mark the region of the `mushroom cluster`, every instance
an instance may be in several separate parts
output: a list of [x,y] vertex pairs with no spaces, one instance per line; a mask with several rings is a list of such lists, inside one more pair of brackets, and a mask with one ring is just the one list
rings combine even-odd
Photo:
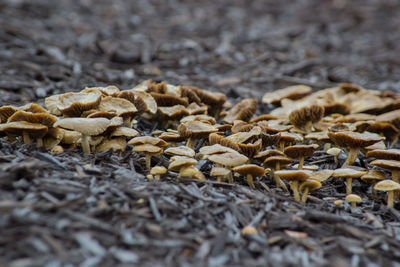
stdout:
[[[288,191],[288,185],[296,200],[306,202],[310,192],[319,189],[325,183],[333,181],[343,183],[348,199],[354,199],[352,184],[354,179],[371,186],[372,195],[376,197],[376,191],[388,191],[388,207],[392,207],[400,189],[400,150],[395,148],[400,134],[400,94],[368,90],[352,84],[344,84],[312,93],[312,89],[304,85],[293,86],[265,94],[261,102],[268,113],[260,114],[257,99],[246,98],[232,106],[224,94],[206,91],[192,86],[179,86],[147,80],[131,89],[121,90],[115,86],[86,88],[80,92],[70,92],[45,98],[45,108],[33,103],[21,107],[9,106],[0,107],[0,136],[9,141],[22,141],[27,144],[36,142],[36,147],[59,152],[69,148],[80,147],[85,154],[103,152],[111,149],[120,155],[129,147],[136,155],[144,155],[144,165],[149,178],[160,179],[161,175],[175,173],[178,179],[185,177],[200,179],[216,177],[217,181],[233,183],[238,179],[245,179],[250,187],[255,189],[259,180],[269,177],[276,186]],[[312,157],[315,153],[328,159],[323,166]],[[145,125],[152,125],[152,129],[143,130],[142,121],[146,121]]]

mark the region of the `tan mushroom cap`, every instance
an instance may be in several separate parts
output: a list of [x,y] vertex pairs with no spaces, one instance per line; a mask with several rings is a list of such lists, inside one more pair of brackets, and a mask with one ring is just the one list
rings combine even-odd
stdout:
[[67,130],[63,129],[64,133],[63,137],[61,141],[62,144],[75,144],[79,142],[81,137],[81,133],[77,131],[75,131]]
[[232,170],[242,175],[247,175],[249,174],[253,176],[254,177],[261,177],[265,175],[266,174],[266,170],[263,168],[257,165],[253,164],[243,164],[245,165],[238,166],[233,168]]
[[322,131],[324,132],[314,132],[310,133],[305,136],[304,135],[304,139],[309,140],[326,141],[330,141],[330,139],[327,133],[327,131]]
[[326,170],[322,170],[314,172],[311,174],[310,175],[310,179],[317,180],[321,181],[321,182],[326,180],[330,178],[334,172],[334,170],[324,169]]
[[358,203],[362,202],[362,201],[361,197],[355,194],[348,194],[345,199],[345,201],[349,202],[350,203]]
[[396,109],[396,110],[391,111],[377,116],[376,119],[377,122],[388,122],[393,124],[398,127],[398,126],[400,123],[400,109]]
[[280,141],[285,142],[302,142],[304,140],[302,136],[302,135],[294,133],[285,132],[281,132],[281,136]]
[[151,154],[155,154],[162,153],[162,148],[158,146],[149,144],[137,144],[133,149],[133,151],[138,152],[145,152]]
[[372,165],[387,169],[392,170],[400,170],[400,161],[392,160],[386,160],[378,159],[380,160],[375,160],[370,163]]
[[275,168],[276,164],[279,163],[281,167],[289,165],[292,161],[291,159],[285,156],[273,156],[266,158],[263,163],[264,165],[265,166],[271,168]]
[[236,120],[238,120],[249,121],[255,112],[257,108],[257,100],[248,98],[249,99],[244,99],[238,103],[232,108],[228,111],[227,115],[224,117],[223,122],[231,124]]
[[192,158],[182,157],[179,158],[174,160],[170,162],[168,169],[169,169],[173,171],[179,171],[182,167],[186,167],[196,165],[198,161]]
[[59,127],[70,130],[76,131],[88,136],[97,135],[102,134],[107,128],[110,124],[110,120],[109,120],[105,118],[64,118],[66,119],[61,119],[57,121],[54,125],[54,127]]
[[51,114],[58,116],[62,115],[62,112],[58,109],[57,105],[59,101],[59,99],[58,101],[60,95],[52,95],[54,96],[50,96],[46,98],[45,99],[45,105]]
[[247,141],[252,138],[257,138],[261,133],[261,129],[259,126],[255,126],[257,127],[253,127],[249,132],[239,132],[231,135],[225,138],[226,139],[231,141],[237,144],[241,143],[245,143]]
[[297,181],[302,182],[306,180],[310,177],[311,171],[303,170],[279,170],[274,173],[280,177],[280,178],[291,181]]
[[208,108],[207,106],[199,106],[197,103],[193,102],[187,106],[186,109],[189,113],[190,115],[194,115],[207,114]]
[[237,151],[231,148],[223,146],[219,144],[213,144],[215,145],[208,146],[204,146],[200,148],[199,153],[203,155],[224,154],[222,153],[236,153]]
[[126,149],[127,143],[124,137],[116,137],[114,138],[101,140],[103,141],[98,145],[97,145],[95,150],[97,153],[107,151],[110,149],[111,149],[115,152],[116,151],[123,151]]
[[16,122],[11,122],[3,124],[0,124],[0,132],[6,132],[7,134],[20,135],[23,133],[21,132],[28,132],[31,137],[38,138],[42,138],[48,131],[48,127],[44,125],[35,123],[31,123],[23,121],[20,121]]
[[254,157],[254,158],[258,158],[262,160],[264,160],[269,157],[274,156],[279,156],[286,157],[286,155],[282,152],[278,150],[274,149],[269,149],[257,153]]
[[150,171],[150,174],[155,175],[161,175],[166,173],[167,171],[167,169],[163,166],[157,166],[153,167]]
[[7,122],[8,118],[12,116],[15,112],[19,111],[19,109],[20,108],[9,105],[4,106],[0,107],[0,123],[4,123]]
[[139,135],[139,132],[134,129],[127,127],[123,126],[119,126],[109,135],[112,137],[117,137],[121,136],[128,137],[135,137]]
[[400,149],[388,149],[386,150],[382,149],[378,149],[376,150],[368,151],[366,155],[366,157],[373,157],[377,159],[393,160],[400,161]]
[[250,121],[250,122],[254,123],[253,122],[265,121],[272,120],[276,120],[279,118],[275,116],[270,114],[262,114],[255,118]]
[[56,107],[63,114],[72,117],[80,116],[84,111],[97,108],[101,100],[101,92],[96,92],[95,91],[88,93],[71,93],[73,92],[63,94],[58,96]]
[[188,121],[188,122],[180,124],[178,127],[178,131],[181,136],[183,137],[190,138],[188,137],[197,138],[204,138],[206,137],[211,133],[219,131],[214,127],[211,125],[198,121]]
[[330,155],[337,156],[342,150],[338,148],[334,147],[329,149],[325,152]]
[[20,111],[15,112],[13,115],[8,118],[8,122],[24,121],[32,123],[36,123],[44,125],[48,127],[53,127],[54,123],[58,120],[57,119],[56,117],[46,112],[47,113],[33,113],[20,110]]
[[193,166],[190,166],[186,167],[182,167],[184,168],[180,170],[179,176],[182,177],[188,177],[197,179],[201,180],[205,180],[206,178],[204,175],[200,170]]
[[212,106],[221,106],[226,102],[227,98],[225,94],[216,92],[207,91],[200,89],[196,87],[190,86],[191,90],[199,97],[202,103]]
[[138,111],[135,105],[129,101],[125,99],[121,98],[117,98],[109,96],[103,98],[102,99],[98,107],[98,110],[104,112],[108,112],[112,111],[117,113],[118,116],[132,116],[138,112]]
[[208,159],[213,162],[227,167],[233,167],[238,166],[244,164],[248,162],[248,158],[245,156],[237,152],[229,152],[225,153],[219,154],[214,154],[209,156]]
[[288,131],[294,127],[291,125],[272,124],[267,124],[269,125],[263,125],[262,130],[269,134],[273,134],[282,133]]
[[386,146],[384,141],[380,141],[370,146],[365,147],[366,150],[375,150],[379,149],[383,150],[386,149]]
[[299,191],[301,192],[306,188],[308,188],[309,191],[313,191],[317,189],[321,188],[322,185],[320,180],[313,179],[310,177],[311,178],[307,179],[301,183],[299,187]]
[[159,138],[148,136],[141,136],[131,139],[128,143],[128,144],[133,145],[148,144],[160,147],[164,147],[168,146],[168,143],[163,140]]
[[196,153],[195,152],[194,150],[186,146],[181,146],[177,147],[171,147],[165,150],[164,153],[170,155],[177,155],[181,156],[194,157]]
[[252,157],[260,151],[262,147],[262,140],[260,139],[253,143],[248,143],[244,144],[240,143],[238,144],[239,150],[240,152],[248,157]]
[[213,176],[227,176],[231,171],[228,169],[221,167],[213,167],[210,172],[210,175]]
[[338,118],[334,120],[334,122],[345,123],[353,123],[363,121],[373,121],[377,118],[376,117],[375,115],[361,113],[357,113],[355,114],[351,114],[344,116]]
[[185,140],[185,138],[181,136],[177,133],[169,132],[164,132],[160,134],[159,137],[161,139],[168,142],[181,142]]
[[284,149],[284,153],[289,157],[291,158],[310,157],[319,146],[315,144],[310,144],[312,145],[296,145],[287,147]]
[[136,107],[140,113],[145,112],[147,112],[151,114],[156,114],[157,110],[157,104],[153,97],[148,93],[146,92],[134,90],[131,91],[135,94],[135,101],[134,103]]
[[51,149],[53,148],[61,142],[64,136],[65,131],[64,129],[56,128],[49,128],[47,133],[44,137],[43,144],[46,149]]
[[292,86],[277,90],[273,91],[274,92],[267,93],[263,96],[262,101],[263,103],[274,104],[278,104],[282,101],[281,100],[286,98],[294,100],[299,99],[311,93],[312,92],[312,88],[308,86],[304,85],[294,85],[296,86]]
[[358,178],[367,173],[367,171],[363,171],[357,170],[350,168],[340,168],[335,170],[334,171],[332,175],[332,176],[336,178]]
[[213,125],[217,124],[215,118],[205,114],[200,114],[198,115],[190,115],[185,117],[180,120],[181,123],[185,123],[189,121],[199,121]]
[[35,103],[30,103],[23,106],[19,107],[19,111],[20,110],[33,113],[48,113],[48,111],[44,108],[41,106]]
[[400,190],[400,184],[392,180],[384,180],[379,182],[374,186],[375,191],[376,190],[383,191],[391,191]]
[[103,87],[87,87],[80,92],[86,93],[93,92],[93,91],[97,91],[101,92],[104,96],[113,96],[119,93],[120,91],[121,90],[117,87],[112,85],[111,86]]
[[82,113],[82,117],[95,118],[101,117],[109,119],[111,119],[119,115],[114,111],[95,111],[93,112],[89,112],[91,113],[86,116],[84,116],[88,113],[84,112]]
[[385,173],[381,171],[373,169],[371,170],[370,170],[365,174],[362,177],[361,175],[361,180],[366,181],[375,181],[384,180],[385,178]]
[[185,116],[189,115],[189,113],[185,107],[186,106],[180,105],[173,105],[175,106],[167,107],[158,107],[158,111],[159,111],[161,115],[168,119],[173,120],[177,120]]
[[385,139],[384,137],[380,137],[379,135],[367,132],[361,133],[352,132],[348,131],[345,131],[341,132],[328,132],[328,135],[333,142],[342,147],[366,147],[374,144],[380,141]]

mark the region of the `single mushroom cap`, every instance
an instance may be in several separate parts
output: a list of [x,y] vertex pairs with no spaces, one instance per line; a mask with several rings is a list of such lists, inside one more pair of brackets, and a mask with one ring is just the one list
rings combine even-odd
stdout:
[[233,168],[232,170],[242,175],[247,175],[249,174],[253,176],[254,177],[261,177],[265,175],[267,170],[255,164],[245,164]]
[[237,152],[225,152],[227,153],[218,154],[214,154],[209,156],[208,159],[214,163],[229,167],[233,167],[241,165],[247,163],[248,159],[247,157]]
[[289,165],[292,161],[291,159],[285,156],[273,156],[266,158],[263,163],[264,165],[265,166],[271,168],[275,168],[275,167],[277,163],[282,167]]
[[280,103],[282,99],[289,99],[296,100],[301,98],[311,93],[312,92],[312,88],[308,86],[304,85],[294,85],[296,86],[292,86],[277,90],[274,91],[270,93],[266,93],[263,97],[262,100],[263,103],[274,104],[278,104]]
[[180,97],[175,95],[160,93],[150,92],[151,96],[153,97],[156,102],[158,106],[167,106],[182,105],[186,106],[190,103],[188,103],[188,99],[185,97]]
[[303,129],[308,133],[311,132],[311,128],[313,123],[315,123],[319,121],[323,118],[324,114],[324,107],[316,104],[312,104],[314,105],[305,106],[301,108],[292,111],[289,115],[289,117],[290,123],[298,128]]
[[4,132],[8,134],[15,135],[22,135],[24,131],[25,132],[30,136],[34,138],[42,138],[48,131],[48,127],[44,125],[35,123],[31,123],[23,121],[19,121],[17,122],[9,122],[4,124],[0,124],[0,132]]
[[165,147],[168,146],[168,143],[163,140],[159,138],[148,136],[140,136],[132,139],[128,142],[129,145],[133,145],[148,144],[155,146],[161,147]]
[[335,147],[328,149],[326,152],[327,154],[335,156],[339,156],[338,155],[341,151],[341,149]]
[[319,146],[315,144],[310,144],[312,145],[295,145],[287,147],[284,150],[284,152],[288,157],[298,159],[296,158],[305,157],[310,157]]
[[208,124],[215,125],[216,123],[216,121],[214,117],[204,114],[201,114],[197,115],[190,115],[185,117],[180,120],[180,123],[185,123],[189,121],[200,121]]
[[96,91],[93,91],[89,93],[71,93],[73,92],[63,94],[58,96],[57,99],[56,108],[63,114],[72,117],[79,117],[84,111],[92,109],[96,109],[100,103],[102,94]]
[[335,170],[334,171],[332,175],[332,176],[338,178],[359,178],[367,173],[366,171],[362,171],[350,168],[340,168]]
[[153,167],[150,171],[150,174],[155,175],[161,175],[166,173],[167,171],[167,169],[163,166],[157,166]]
[[384,180],[379,182],[374,186],[375,190],[382,191],[391,191],[400,190],[400,184],[392,180]]
[[384,140],[384,137],[381,137],[376,134],[366,132],[362,133],[353,132],[349,131],[344,131],[340,132],[328,132],[328,135],[333,142],[342,147],[350,147],[355,148],[366,147],[374,144],[382,140]]
[[139,132],[134,129],[128,127],[122,126],[120,126],[115,129],[115,130],[111,132],[110,137],[118,137],[122,136],[127,137],[137,137],[139,134]]
[[240,143],[238,144],[239,150],[242,154],[246,155],[246,156],[251,158],[261,150],[262,146],[262,140],[260,139],[253,143],[248,143],[244,144]]
[[13,115],[8,118],[8,122],[24,121],[32,123],[36,123],[44,125],[48,127],[53,127],[54,123],[58,120],[57,119],[56,117],[46,112],[47,113],[41,112],[43,113],[36,113],[28,112],[20,110],[20,111],[15,112]]
[[186,108],[182,105],[173,105],[175,106],[167,107],[158,107],[158,110],[161,115],[165,118],[169,120],[178,120],[185,116],[189,115],[189,113]]
[[286,157],[285,153],[282,152],[278,150],[274,149],[269,149],[257,153],[254,157],[254,158],[259,159],[262,161],[263,161],[267,158],[273,156],[279,156]]
[[9,105],[4,106],[0,107],[0,123],[6,123],[9,117],[10,117],[16,112],[20,110],[18,109],[20,108]]
[[197,164],[197,160],[193,159],[194,158],[181,157],[178,159],[171,161],[168,168],[169,169],[173,171],[180,171],[182,167],[186,167],[195,165]]
[[311,171],[303,170],[279,170],[274,173],[283,179],[290,181],[295,181],[302,182],[306,180],[310,177]]
[[177,133],[169,132],[162,132],[159,136],[159,138],[167,142],[181,142],[185,140],[185,138],[181,136]]
[[57,121],[53,126],[75,131],[82,133],[84,135],[89,136],[102,134],[107,128],[110,124],[110,120],[109,120],[105,118],[65,118]]
[[147,112],[151,114],[156,114],[157,110],[157,104],[153,97],[148,93],[146,92],[135,90],[132,89],[132,91],[135,95],[135,100],[134,104],[140,113]]
[[388,150],[380,149],[375,149],[377,150],[368,151],[366,155],[366,157],[373,157],[377,159],[392,160],[400,161],[400,149],[386,149]]
[[162,148],[158,146],[150,144],[137,144],[133,149],[133,151],[138,152],[143,152],[148,153],[154,155],[161,153],[162,153]]
[[111,111],[116,112],[118,116],[125,117],[131,117],[135,115],[138,111],[135,105],[126,99],[108,96],[103,98],[102,99],[98,107],[98,110],[102,112],[107,112]]
[[326,170],[322,170],[314,172],[311,174],[310,175],[310,179],[316,180],[320,180],[318,181],[322,182],[330,178],[334,172],[334,170],[324,169]]
[[236,120],[238,120],[249,121],[255,112],[257,108],[257,100],[248,98],[249,99],[244,99],[237,104],[232,108],[229,110],[227,114],[223,120],[223,122],[231,124]]
[[204,146],[200,148],[199,153],[202,155],[206,156],[216,154],[220,154],[232,152],[230,153],[236,153],[237,151],[231,148],[217,144],[213,144],[215,145],[208,146]]
[[191,115],[198,115],[202,114],[206,115],[208,110],[208,107],[204,105],[202,106],[201,106],[194,102],[193,102],[187,106],[186,109],[189,113]]
[[355,206],[356,202],[357,203],[363,202],[362,201],[361,197],[355,194],[348,194],[345,199],[345,201],[346,201],[352,204],[352,206]]
[[373,182],[380,181],[385,179],[385,173],[381,171],[373,169],[371,170],[370,170],[365,174],[362,177],[361,175],[361,180],[368,182]]
[[114,152],[119,151],[123,151],[126,149],[127,143],[124,137],[115,137],[110,139],[105,139],[98,145],[96,147],[95,151],[98,153],[110,150],[111,148]]
[[309,191],[312,191],[321,188],[322,185],[320,180],[318,180],[312,179],[310,176],[310,178],[302,182],[299,186],[299,191],[302,192],[303,192],[305,188],[308,188]]
[[180,135],[187,138],[191,137],[197,139],[205,138],[206,137],[211,133],[217,132],[218,130],[210,124],[204,123],[200,121],[189,121],[185,123],[181,123],[178,128],[178,131]]
[[400,161],[392,160],[386,160],[378,159],[380,160],[375,160],[370,163],[372,165],[387,169],[392,170],[400,170]]
[[213,167],[210,172],[210,176],[227,176],[231,171],[228,169],[221,167]]
[[193,166],[187,166],[189,167],[185,167],[180,170],[179,177],[188,177],[197,179],[202,180],[206,180],[206,178],[202,172],[200,170]]
[[170,155],[177,155],[181,156],[194,157],[195,155],[195,151],[192,149],[186,146],[181,146],[177,147],[171,147],[165,150],[164,153]]
[[242,143],[244,143],[250,139],[257,138],[261,133],[261,128],[257,126],[255,127],[253,127],[250,131],[246,132],[239,132],[231,135],[225,138],[226,139],[231,141],[237,144]]

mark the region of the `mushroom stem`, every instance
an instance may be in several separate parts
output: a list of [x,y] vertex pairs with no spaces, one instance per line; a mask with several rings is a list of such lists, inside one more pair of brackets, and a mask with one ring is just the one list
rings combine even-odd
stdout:
[[145,159],[146,169],[149,170],[150,170],[151,166],[151,155],[149,153],[145,153]]
[[300,197],[298,189],[298,181],[292,181],[290,184],[290,188],[292,189],[295,201],[300,201]]
[[251,174],[247,174],[247,181],[249,185],[252,189],[255,189],[255,186],[253,182],[253,176]]
[[192,149],[194,149],[195,143],[195,139],[194,139],[190,137],[189,137],[187,141],[186,146]]
[[228,175],[228,183],[230,184],[234,184],[234,181],[233,176],[231,170]]
[[376,181],[373,181],[371,184],[371,192],[373,196],[376,196],[376,191],[374,187],[375,187]]
[[[326,151],[330,149],[331,147],[331,143],[328,142],[324,144],[324,151]],[[336,159],[337,161],[337,156],[335,157]]]
[[155,174],[155,179],[158,180],[160,180],[160,175],[158,173],[156,176]]
[[349,166],[353,165],[353,164],[357,158],[359,150],[359,148],[350,148],[349,151],[348,156],[345,162],[342,167]]
[[[392,180],[398,183],[400,183],[400,170],[392,170],[391,172],[392,176]],[[399,196],[399,192],[396,191],[394,194],[394,198],[396,198],[396,200]]]
[[308,121],[304,126],[304,130],[306,133],[310,133],[312,130],[313,123],[310,121]]
[[300,171],[303,167],[304,163],[304,158],[305,160],[304,156],[302,156],[299,161],[298,168]]
[[88,139],[88,136],[82,134],[81,139],[81,143],[83,151],[86,154],[90,154],[90,147]]
[[351,206],[354,207],[356,207],[356,202],[351,202]]
[[394,191],[388,191],[387,207],[388,208],[393,208],[394,196]]
[[23,138],[24,144],[30,144],[31,142],[31,140],[28,132],[27,131],[23,131]]
[[309,189],[308,187],[305,187],[304,191],[302,195],[301,201],[305,203],[306,203],[308,197]]
[[43,147],[43,139],[41,138],[37,138],[36,141],[36,147],[38,148]]
[[278,150],[283,151],[284,150],[285,142],[284,141],[280,141],[279,144]]
[[346,194],[348,195],[352,193],[352,178],[346,178]]

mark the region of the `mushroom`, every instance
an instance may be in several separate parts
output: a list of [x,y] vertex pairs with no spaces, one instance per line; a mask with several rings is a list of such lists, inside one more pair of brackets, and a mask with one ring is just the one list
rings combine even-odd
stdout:
[[376,166],[386,169],[391,170],[392,180],[398,183],[400,183],[400,161],[392,160],[387,160],[380,159],[370,162],[370,164]]
[[298,159],[299,159],[299,162],[298,169],[302,169],[304,164],[304,161],[305,157],[310,157],[318,147],[318,145],[316,144],[313,144],[309,145],[296,145],[287,147],[284,149],[284,153],[291,158]]
[[393,160],[400,161],[400,149],[386,149],[388,150],[382,149],[375,149],[377,150],[368,151],[366,155],[366,157],[373,157],[377,159]]
[[362,180],[371,184],[371,191],[373,196],[376,196],[376,192],[374,187],[376,183],[385,179],[385,173],[381,171],[373,169],[371,170],[369,170],[368,173],[367,173],[362,176],[361,175],[361,180]]
[[119,126],[111,132],[110,137],[126,137],[130,138],[137,137],[139,134],[139,132],[134,129],[127,127],[123,126]]
[[279,170],[283,167],[289,165],[292,161],[291,159],[285,156],[272,156],[267,158],[266,158],[263,163],[264,166],[270,168],[271,170],[270,175],[271,173],[271,178],[273,177],[275,181],[277,187],[281,187],[287,191],[288,191],[286,186],[281,180],[274,172]]
[[[230,169],[230,168],[242,165],[248,162],[248,158],[245,156],[235,151],[236,152],[227,152],[220,154],[213,154],[207,157],[209,158],[207,159],[215,163]],[[231,172],[228,177],[228,179],[229,183],[233,184],[233,178]]]
[[246,164],[244,165],[238,166],[233,168],[232,170],[238,173],[247,177],[247,181],[249,185],[252,189],[256,189],[255,188],[253,181],[253,178],[256,177],[261,177],[265,175],[266,174],[266,170],[263,168],[257,165],[253,164]]
[[103,118],[64,118],[66,119],[61,119],[54,124],[54,127],[60,127],[66,129],[75,131],[81,133],[81,143],[84,154],[90,154],[90,148],[89,144],[88,137],[91,136],[99,135],[105,131],[110,124],[110,120]]
[[189,157],[194,157],[195,155],[195,151],[192,149],[188,147],[184,146],[180,146],[178,147],[171,147],[165,150],[164,153],[170,155],[184,156]]
[[21,135],[23,136],[23,140],[25,144],[30,144],[31,142],[31,137],[37,140],[37,145],[41,147],[43,143],[42,139],[46,134],[48,131],[48,127],[44,125],[36,123],[32,123],[24,121],[18,121],[16,122],[9,122],[4,124],[0,124],[0,132],[5,132],[8,136],[11,135]]
[[230,124],[231,124],[236,120],[249,121],[255,112],[257,108],[257,100],[248,98],[244,99],[238,103],[232,108],[230,109],[223,120],[223,122]]
[[358,133],[347,131],[341,132],[328,132],[328,135],[332,141],[341,147],[346,147],[350,150],[346,161],[342,167],[349,166],[353,164],[357,157],[360,148],[369,146],[374,144],[384,139],[384,137],[381,137],[375,134],[370,133],[366,132],[362,133]]
[[160,176],[166,173],[167,171],[167,169],[163,166],[156,166],[152,168],[151,169],[150,174],[154,176],[156,180],[160,180]]
[[96,153],[99,153],[107,151],[111,149],[115,152],[119,151],[119,155],[121,156],[122,152],[125,151],[127,144],[126,139],[123,137],[113,137],[115,138],[108,139],[104,139],[100,144],[96,146],[96,150],[95,148]]
[[320,188],[321,186],[321,182],[322,181],[309,178],[301,183],[299,187],[299,192],[302,192],[302,196],[301,201],[305,203],[307,202],[308,194],[309,192]]
[[253,226],[249,225],[245,226],[241,231],[241,234],[244,235],[257,235],[258,233],[258,231]]
[[357,203],[363,202],[362,201],[361,197],[355,194],[348,194],[345,199],[345,201],[349,202],[349,204],[350,202],[352,207],[356,207]]
[[324,115],[324,107],[316,104],[311,104],[313,105],[305,106],[303,107],[292,111],[289,115],[289,119],[291,124],[298,128],[303,130],[307,133],[311,132],[313,124],[316,123],[322,119]]
[[218,130],[214,127],[211,125],[198,121],[188,121],[188,122],[180,124],[178,128],[179,135],[183,137],[188,138],[187,143],[186,145],[191,148],[194,149],[196,139],[200,139],[207,138],[210,133],[217,132]]
[[337,165],[338,161],[338,155],[340,154],[341,150],[341,149],[334,147],[335,148],[331,148],[326,151],[327,154],[334,156],[334,161]]
[[173,125],[171,127],[176,127],[176,125],[174,126],[174,124],[170,124],[170,122],[175,122],[185,116],[189,115],[189,113],[183,105],[173,105],[175,106],[167,107],[158,107],[158,111],[160,115],[161,115],[159,119],[160,119],[164,128],[168,128],[169,125]]
[[385,181],[378,182],[374,187],[375,190],[384,191],[385,191],[388,193],[387,206],[389,208],[393,208],[394,198],[394,192],[400,190],[400,184],[394,181],[390,180],[383,180]]
[[168,146],[168,143],[163,140],[162,139],[148,136],[140,136],[132,139],[127,143],[130,145],[134,145],[133,151],[139,152],[143,152],[145,155],[145,159],[146,167],[149,171],[150,170],[151,164],[151,157],[155,155],[158,155],[162,153],[164,147]]
[[336,178],[345,178],[346,180],[346,193],[347,195],[352,193],[352,180],[356,178],[359,178],[367,173],[366,171],[361,171],[353,169],[347,168],[339,168],[341,169],[337,169],[333,172],[332,176]]
[[214,176],[217,177],[217,182],[223,182],[225,179],[231,172],[230,170],[222,167],[213,167],[210,172],[210,176]]
[[308,179],[311,173],[311,171],[301,170],[280,170],[275,172],[275,176],[276,175],[283,179],[290,181],[290,186],[292,190],[296,201],[300,201],[299,188],[299,182],[303,182]]
[[201,157],[207,159],[209,155],[218,154],[229,153],[229,152],[233,153],[237,153],[237,151],[231,148],[217,144],[213,144],[215,145],[205,146],[201,147],[198,154]]
[[132,127],[131,122],[133,117],[138,111],[135,105],[126,99],[108,96],[103,98],[102,99],[97,109],[101,112],[108,112],[112,111],[116,113],[117,113],[117,115],[123,118],[124,126],[128,127]]
[[280,103],[282,99],[290,99],[294,100],[299,99],[311,93],[312,92],[312,88],[308,86],[304,85],[294,85],[296,86],[292,86],[277,90],[273,91],[274,92],[267,93],[262,97],[262,101],[263,103],[272,104],[278,104]]
[[170,170],[179,172],[178,177],[179,178],[183,176],[182,173],[186,168],[193,166],[197,164],[197,160],[195,160],[195,159],[182,156],[179,156],[170,162],[168,169]]
[[279,150],[283,151],[285,146],[285,145],[290,144],[296,142],[301,142],[303,141],[303,137],[302,136],[298,134],[285,132],[281,132],[280,136],[279,145]]
[[[61,112],[63,114],[70,117],[78,117],[85,111],[97,108],[100,103],[102,94],[98,91],[94,91],[87,93],[75,93],[71,92],[60,95],[52,97],[50,103],[48,97],[45,101],[46,106],[48,107],[50,111],[54,110],[55,113]],[[55,109],[50,105],[54,105],[52,100],[55,99]]]
[[193,178],[201,180],[206,180],[206,178],[202,172],[200,170],[193,166],[188,166],[190,167],[186,167],[181,170],[180,173],[179,177],[186,177]]

